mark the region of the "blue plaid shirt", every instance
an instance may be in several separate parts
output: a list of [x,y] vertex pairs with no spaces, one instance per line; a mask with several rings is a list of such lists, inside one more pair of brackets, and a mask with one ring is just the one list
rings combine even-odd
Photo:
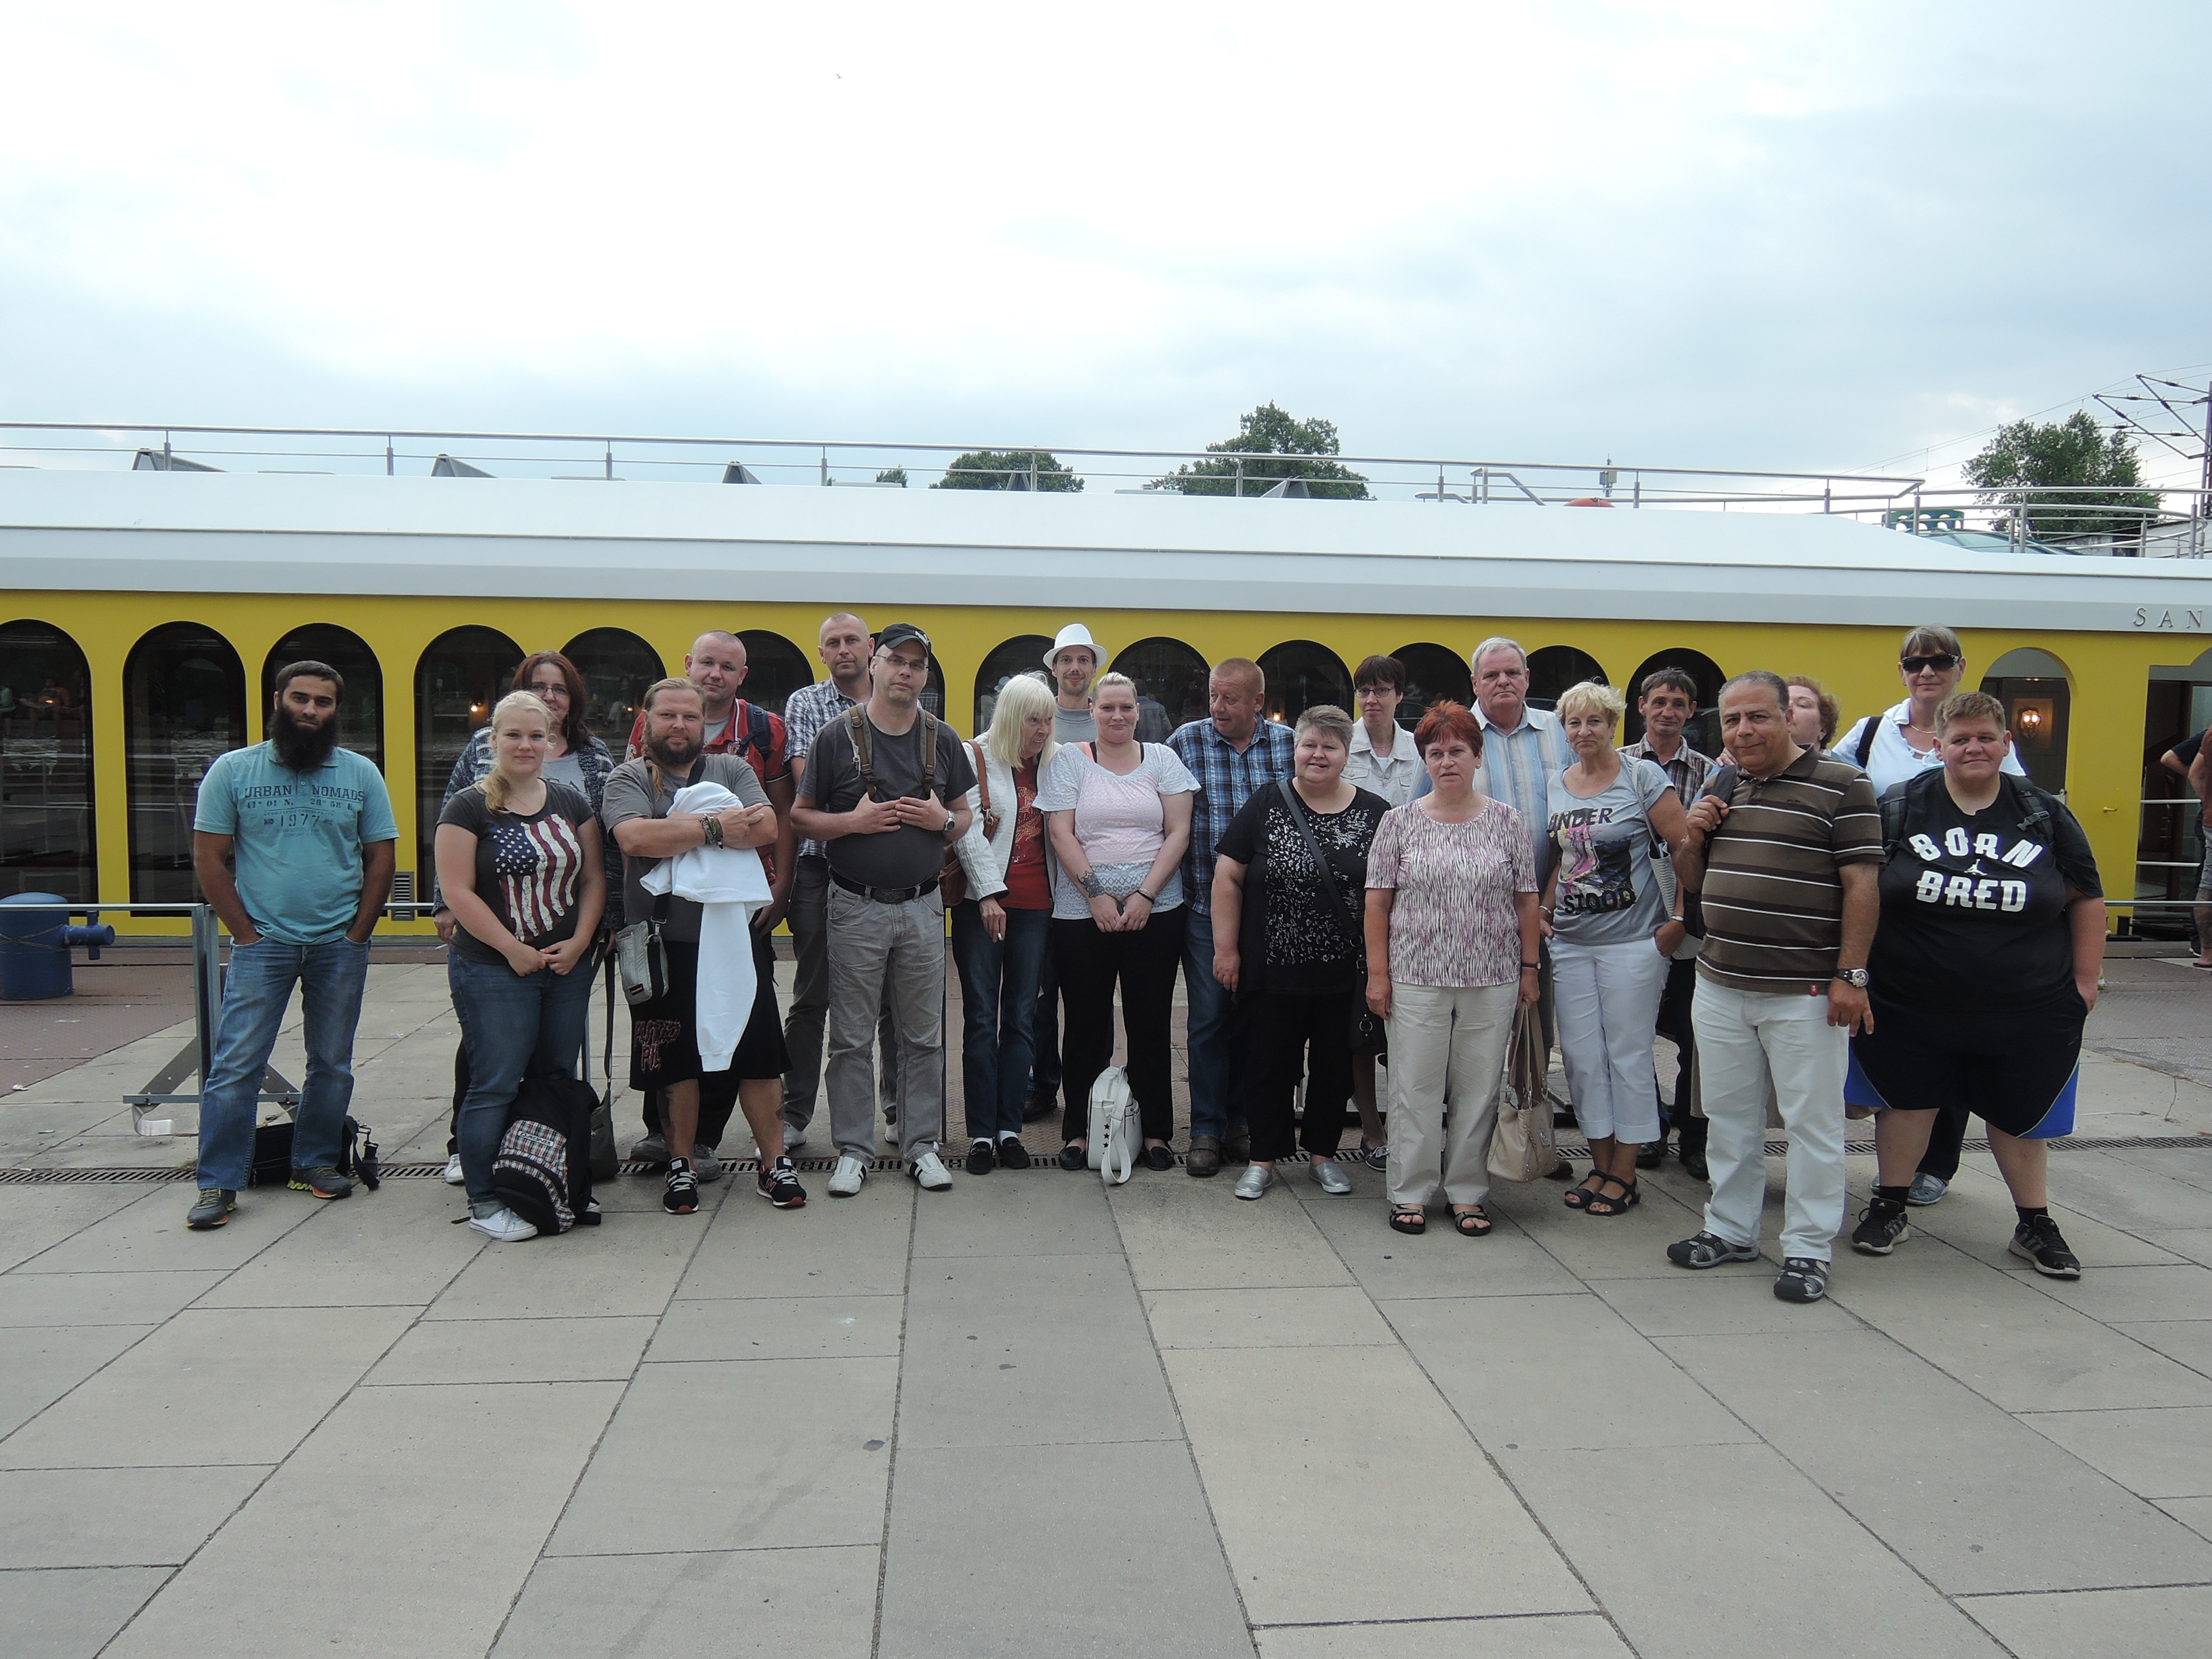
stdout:
[[1477,769],[1476,784],[1480,792],[1519,812],[1530,836],[1536,874],[1540,883],[1550,867],[1554,851],[1548,828],[1550,781],[1573,763],[1557,714],[1526,707],[1521,724],[1509,732],[1495,724],[1478,708],[1474,713],[1485,732],[1484,754]]
[[[787,755],[794,763],[805,757],[815,738],[828,723],[856,705],[856,701],[843,695],[833,679],[825,679],[790,693],[783,716],[787,732]],[[796,856],[826,856],[825,844],[815,840],[800,840]]]
[[1261,787],[1290,775],[1295,749],[1294,732],[1289,726],[1261,720],[1252,740],[1241,754],[1218,732],[1209,719],[1188,722],[1171,733],[1167,742],[1201,785],[1194,804],[1190,844],[1182,866],[1184,888],[1189,905],[1200,914],[1208,914],[1218,839],[1250,797]]

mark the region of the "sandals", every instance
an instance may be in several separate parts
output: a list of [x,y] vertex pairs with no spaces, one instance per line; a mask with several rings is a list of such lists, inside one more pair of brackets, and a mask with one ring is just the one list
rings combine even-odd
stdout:
[[1586,1209],[1592,1200],[1597,1197],[1603,1184],[1611,1178],[1594,1170],[1583,1181],[1563,1195],[1563,1201],[1568,1208]]
[[1394,1206],[1389,1219],[1390,1229],[1403,1234],[1421,1235],[1425,1230],[1425,1212],[1420,1206]]
[[1486,1237],[1492,1230],[1493,1223],[1480,1205],[1470,1209],[1453,1212],[1453,1224],[1456,1231],[1464,1237]]
[[1637,1180],[1606,1176],[1601,1178],[1601,1184],[1612,1184],[1623,1188],[1620,1198],[1607,1197],[1601,1193],[1594,1194],[1583,1206],[1586,1213],[1595,1217],[1613,1217],[1621,1215],[1641,1201]]

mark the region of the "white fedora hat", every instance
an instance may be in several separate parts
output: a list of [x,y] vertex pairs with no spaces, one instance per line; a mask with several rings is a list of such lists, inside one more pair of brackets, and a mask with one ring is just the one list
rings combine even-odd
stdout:
[[1079,623],[1068,624],[1060,629],[1051,647],[1045,654],[1043,661],[1048,668],[1056,670],[1056,659],[1063,649],[1079,646],[1090,648],[1097,662],[1103,663],[1103,652],[1092,639],[1085,625]]

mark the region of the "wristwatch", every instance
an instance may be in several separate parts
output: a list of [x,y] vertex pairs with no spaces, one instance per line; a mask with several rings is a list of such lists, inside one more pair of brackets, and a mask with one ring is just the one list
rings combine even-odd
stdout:
[[1832,977],[1856,989],[1866,990],[1869,984],[1869,975],[1867,969],[1838,969]]
[[957,825],[957,815],[949,812],[940,835],[949,836],[953,832]]

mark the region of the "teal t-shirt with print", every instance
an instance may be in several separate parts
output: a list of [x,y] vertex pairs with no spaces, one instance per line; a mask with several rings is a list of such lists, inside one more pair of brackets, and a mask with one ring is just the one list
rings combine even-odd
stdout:
[[387,788],[376,768],[361,755],[338,748],[318,771],[301,774],[278,764],[268,742],[222,754],[210,765],[198,791],[194,830],[233,836],[235,878],[241,901],[258,931],[284,944],[325,944],[341,937],[355,919],[363,882],[362,847],[398,837]]

